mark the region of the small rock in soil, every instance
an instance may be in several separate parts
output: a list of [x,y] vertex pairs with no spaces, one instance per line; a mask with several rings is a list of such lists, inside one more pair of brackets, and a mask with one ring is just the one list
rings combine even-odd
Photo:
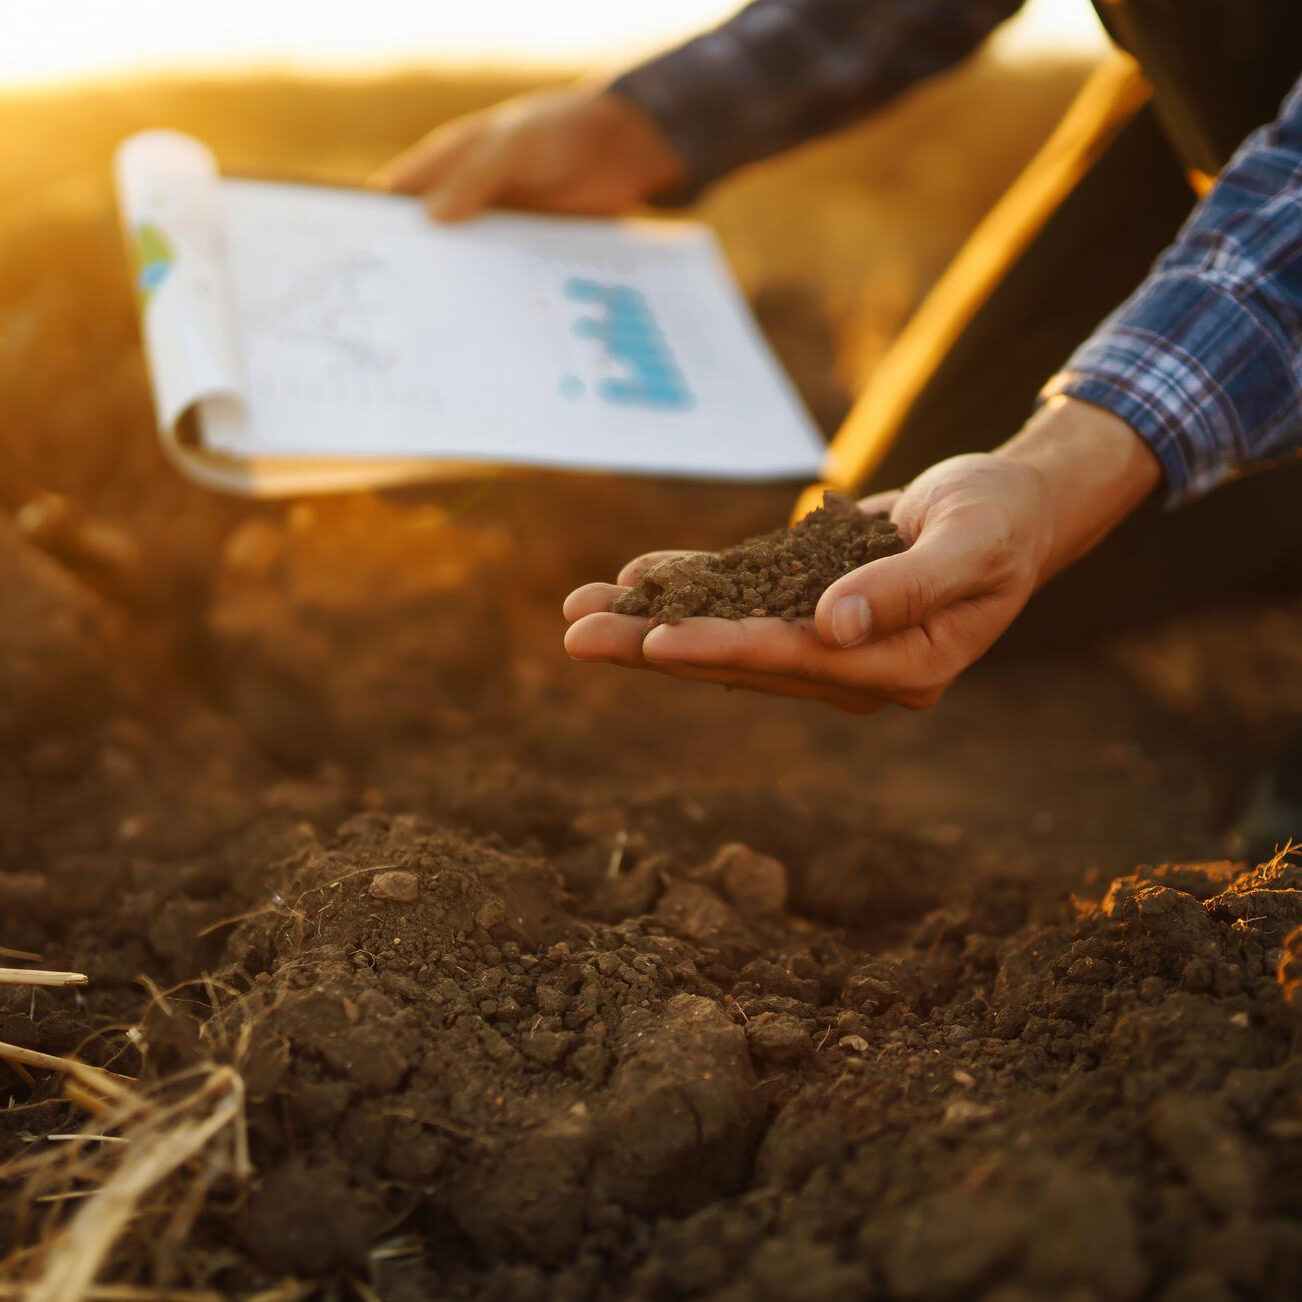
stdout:
[[696,940],[713,940],[736,931],[739,920],[725,901],[709,887],[692,882],[675,882],[661,897],[656,914],[683,935]]
[[813,1050],[812,1039],[802,1023],[796,1018],[787,1014],[769,1012],[758,1015],[747,1023],[745,1029],[748,1045],[755,1056],[774,1065],[788,1065],[808,1056]]
[[419,883],[415,873],[399,870],[377,871],[370,884],[369,893],[373,898],[403,902],[411,902],[417,900],[419,893]]
[[788,895],[787,873],[784,865],[776,859],[757,853],[742,843],[729,843],[720,848],[710,868],[710,874],[717,877],[725,895],[742,914],[756,918],[781,913],[786,906]]
[[555,1065],[564,1057],[574,1039],[573,1034],[544,1030],[538,1030],[524,1039],[521,1044],[521,1049],[525,1056],[538,1063],[549,1066]]

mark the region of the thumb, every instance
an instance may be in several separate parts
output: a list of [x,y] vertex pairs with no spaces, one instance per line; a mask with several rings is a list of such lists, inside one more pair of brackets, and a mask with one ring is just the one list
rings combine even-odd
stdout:
[[992,545],[966,528],[942,522],[921,532],[917,540],[905,551],[869,563],[836,581],[823,593],[815,613],[815,626],[821,641],[833,647],[851,647],[870,641],[877,641],[919,624],[937,611],[957,601],[978,595],[991,589]]

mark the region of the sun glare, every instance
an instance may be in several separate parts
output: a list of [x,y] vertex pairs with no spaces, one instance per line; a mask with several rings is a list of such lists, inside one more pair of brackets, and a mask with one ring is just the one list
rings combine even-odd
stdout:
[[[672,43],[692,31],[717,22],[738,6],[735,0],[657,0],[653,3],[610,4],[610,0],[483,0],[434,3],[377,0],[361,8],[345,0],[318,0],[311,4],[270,3],[266,0],[224,0],[218,5],[179,3],[174,0],[45,0],[8,16],[6,39],[0,47],[0,87],[130,74],[259,67],[330,71],[369,71],[416,65],[480,64],[550,66],[613,65]],[[1012,58],[1045,51],[1091,50],[1102,38],[1087,0],[1031,0],[1025,12],[998,37],[998,52]]]

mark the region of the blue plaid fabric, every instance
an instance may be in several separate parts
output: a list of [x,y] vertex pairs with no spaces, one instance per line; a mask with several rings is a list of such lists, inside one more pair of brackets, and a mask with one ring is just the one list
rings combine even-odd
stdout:
[[1045,386],[1042,397],[1063,393],[1106,408],[1125,419],[1147,442],[1161,461],[1171,504],[1205,493],[1235,475],[1302,452],[1302,79],[1286,99],[1278,119],[1247,139],[1147,278]]
[[[1044,387],[1042,398],[1062,393],[1107,408],[1125,419],[1152,447],[1164,469],[1170,503],[1200,495],[1239,473],[1302,452],[1302,80],[1273,123],[1250,136],[1150,275]],[[737,167],[848,123],[973,50],[995,26],[1022,6],[1019,0],[759,0],[717,29],[626,73],[611,86],[653,114],[684,156],[691,178],[680,200]]]

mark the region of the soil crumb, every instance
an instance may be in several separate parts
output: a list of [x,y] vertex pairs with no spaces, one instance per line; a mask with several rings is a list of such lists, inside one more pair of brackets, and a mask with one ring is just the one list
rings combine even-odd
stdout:
[[869,562],[905,549],[895,525],[883,514],[867,515],[850,498],[828,490],[821,506],[790,529],[753,537],[719,553],[695,553],[662,561],[648,570],[636,586],[613,601],[613,612],[649,617],[652,625],[678,622],[693,615],[735,618],[774,616],[789,620],[813,615],[820,596],[837,578]]

